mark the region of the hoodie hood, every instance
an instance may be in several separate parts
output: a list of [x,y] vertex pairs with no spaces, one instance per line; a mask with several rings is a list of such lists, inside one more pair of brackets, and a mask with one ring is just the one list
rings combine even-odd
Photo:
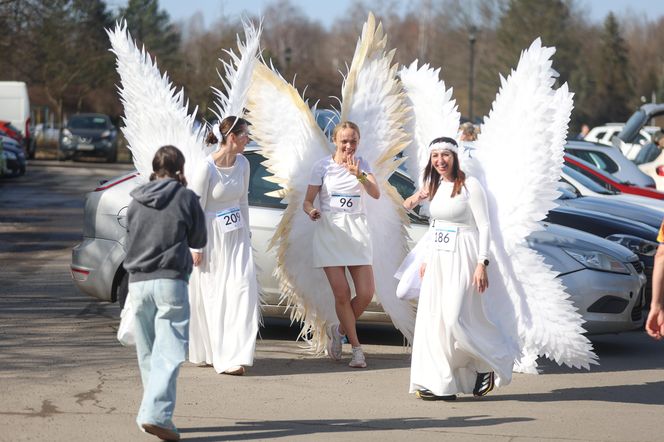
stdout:
[[179,191],[182,186],[180,182],[172,178],[166,178],[164,179],[158,179],[136,188],[130,193],[130,196],[139,203],[145,206],[156,209],[160,209],[167,205],[174,195]]

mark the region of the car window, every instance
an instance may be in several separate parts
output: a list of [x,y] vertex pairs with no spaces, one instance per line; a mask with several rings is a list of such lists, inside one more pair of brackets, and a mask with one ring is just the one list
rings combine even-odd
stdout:
[[[398,172],[394,172],[390,177],[388,181],[397,191],[404,200],[414,193],[415,189],[414,183],[407,177]],[[414,212],[407,212],[411,222],[419,224],[428,224],[428,218],[419,215],[419,206],[412,211]]]
[[596,167],[609,173],[614,173],[620,170],[618,166],[609,156],[602,152],[590,151],[586,150],[574,149],[565,149],[570,153],[575,156],[580,158],[596,166]]
[[[617,193],[609,190],[604,186],[599,184],[595,181],[587,177],[583,174],[571,168],[566,164],[563,168],[563,172],[571,178],[582,185],[590,190],[595,193],[604,194],[613,194]],[[569,182],[563,178],[562,178],[565,182]]]
[[599,140],[603,139],[606,133],[606,131],[600,131],[596,133],[595,137]]
[[609,191],[614,193],[618,193],[619,189],[615,188],[611,183],[605,181],[579,166],[575,164],[566,163],[566,167],[568,167],[578,172],[601,187]]
[[286,204],[282,203],[280,199],[275,197],[266,195],[266,193],[280,190],[282,188],[277,184],[263,179],[271,175],[261,163],[266,159],[258,153],[249,152],[245,154],[250,163],[250,173],[249,194],[248,199],[250,205],[275,208],[286,208]]
[[107,119],[103,117],[97,116],[75,116],[70,119],[67,125],[69,128],[78,129],[105,129],[109,127]]

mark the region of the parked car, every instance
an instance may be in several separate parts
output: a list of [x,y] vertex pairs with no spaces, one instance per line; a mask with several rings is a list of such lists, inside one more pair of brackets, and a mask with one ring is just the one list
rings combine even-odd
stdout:
[[569,192],[564,192],[559,202],[559,207],[554,208],[547,214],[546,221],[584,231],[601,237],[626,247],[636,254],[644,266],[644,273],[647,278],[647,286],[644,294],[647,303],[650,298],[654,258],[658,246],[657,237],[662,218],[656,211],[643,207],[619,203],[591,197],[577,197]]
[[24,175],[26,171],[27,163],[25,153],[23,147],[12,138],[4,136],[0,136],[0,143],[2,146],[3,167],[2,174],[3,177],[12,177]]
[[[626,123],[607,123],[606,125],[594,127],[589,132],[584,138],[584,141],[599,143],[607,145],[614,145],[614,138],[621,132]],[[629,160],[633,159],[644,145],[650,142],[652,134],[660,129],[656,126],[643,126],[629,143],[623,143],[617,146]]]
[[115,162],[117,158],[118,141],[117,138],[117,130],[107,115],[101,114],[87,113],[89,114],[77,114],[70,117],[67,123],[60,133],[58,156],[58,160],[75,159],[82,156],[88,156],[103,157],[109,162]]
[[601,185],[610,190],[617,190],[623,193],[628,193],[657,199],[664,200],[664,192],[660,192],[651,188],[633,185],[622,181],[589,163],[581,159],[566,154],[564,158],[565,164],[571,168],[581,173]]
[[21,133],[23,140],[23,144],[30,159],[34,158],[36,145],[31,134],[31,129],[30,104],[27,86],[25,82],[15,81],[0,81],[0,120],[11,122]]
[[570,190],[580,196],[591,196],[603,199],[614,200],[618,202],[624,201],[636,205],[650,208],[656,210],[664,217],[664,200],[655,199],[633,194],[622,193],[616,188],[606,183],[600,184],[593,179],[567,166],[563,166],[561,180]]
[[655,188],[655,180],[650,176],[642,171],[639,167],[626,157],[620,150],[612,146],[584,141],[569,140],[565,146],[565,152],[573,156],[581,159],[608,173],[613,175],[621,181],[639,186]]
[[24,140],[22,135],[19,129],[14,126],[11,122],[7,121],[0,120],[0,133],[5,136],[12,138],[16,141],[21,145],[24,145]]
[[[641,325],[642,289],[646,279],[637,256],[622,246],[572,229],[546,224],[544,232],[537,232],[528,239],[530,246],[544,255],[546,262],[551,265],[568,288],[574,302],[588,322],[587,331],[600,333],[630,330]],[[84,292],[103,300],[124,302],[127,292],[127,276],[123,268],[126,219],[126,212],[130,199],[129,192],[139,183],[137,171],[109,180],[87,195],[85,203],[83,241],[72,250],[71,274],[77,286]],[[265,302],[263,314],[269,317],[289,317],[284,305],[280,305],[280,289],[272,274],[276,258],[273,251],[268,251],[268,245],[285,206],[280,200],[266,194],[278,189],[278,185],[264,179],[270,175],[262,164],[266,159],[255,150],[247,150],[245,154],[251,165],[249,198],[252,239],[257,267],[261,269],[259,280]],[[389,180],[403,197],[410,195],[415,188],[409,178],[397,172]],[[361,318],[365,322],[390,322],[377,302],[372,302]],[[413,213],[410,234],[413,240],[419,239],[428,229],[428,221]]]

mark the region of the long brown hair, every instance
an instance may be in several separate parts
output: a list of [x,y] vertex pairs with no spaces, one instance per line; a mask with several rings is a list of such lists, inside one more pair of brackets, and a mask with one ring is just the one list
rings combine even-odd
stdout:
[[[437,170],[433,166],[430,155],[428,162],[424,172],[424,185],[428,188],[429,194],[429,200],[432,200],[435,194],[438,189],[441,177]],[[453,157],[452,174],[454,185],[450,196],[453,197],[460,194],[461,190],[465,183],[466,175],[460,168],[457,152],[449,150]],[[454,139],[447,137],[440,137],[433,140],[430,144],[430,146],[436,143],[448,143],[458,147],[457,143]]]
[[152,161],[153,172],[148,180],[153,181],[159,178],[163,178],[168,177],[173,178],[186,187],[187,183],[184,174],[185,157],[179,149],[171,145],[166,145],[159,148],[155,154]]
[[218,127],[222,138],[220,141],[212,130],[209,131],[205,140],[208,145],[215,145],[219,143],[225,144],[228,136],[231,133],[238,135],[244,131],[250,124],[248,121],[242,118],[233,116],[228,116],[219,122]]

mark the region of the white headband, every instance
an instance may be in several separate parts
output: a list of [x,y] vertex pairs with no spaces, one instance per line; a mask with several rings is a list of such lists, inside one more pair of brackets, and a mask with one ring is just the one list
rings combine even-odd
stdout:
[[458,153],[458,147],[455,145],[451,143],[447,142],[436,142],[438,143],[431,144],[429,147],[429,152],[435,151],[438,150],[447,150],[451,151],[455,153]]
[[212,131],[216,138],[221,142],[223,141],[224,137],[227,137],[233,129],[239,120],[239,117],[236,116],[233,124],[229,129],[226,134],[222,137],[222,135],[219,129],[220,125],[220,123],[214,124],[212,128]]

